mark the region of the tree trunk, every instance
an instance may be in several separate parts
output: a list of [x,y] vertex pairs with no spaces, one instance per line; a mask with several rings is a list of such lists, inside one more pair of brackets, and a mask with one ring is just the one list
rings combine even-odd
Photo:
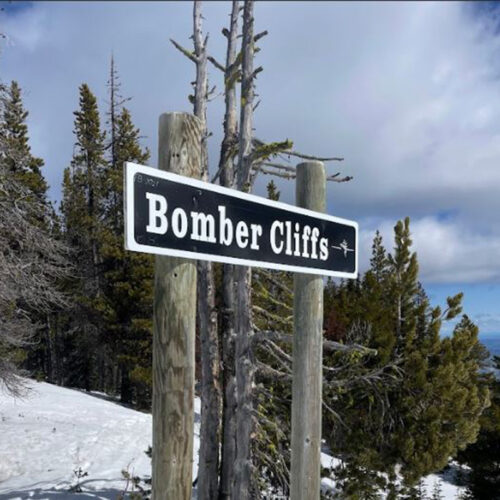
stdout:
[[[237,409],[236,410],[236,458],[234,472],[233,498],[240,500],[246,500],[252,497],[252,473],[251,442],[253,397],[252,390],[254,379],[254,364],[252,344],[253,332],[252,328],[250,287],[251,283],[251,269],[245,266],[236,266],[235,270],[236,304],[235,326],[236,332],[236,356],[235,360]],[[253,0],[247,0],[244,5],[243,20],[242,67],[240,130],[238,172],[237,170],[237,185],[239,190],[248,191],[251,162],[253,105],[253,62],[254,52],[253,29]]]
[[236,342],[235,356],[236,360],[236,399],[237,403],[236,414],[236,460],[234,470],[233,498],[244,500],[251,499],[252,477],[251,443],[253,396],[252,390],[254,377],[254,361],[252,345],[251,298],[250,294],[251,276],[251,268],[244,266],[236,266],[235,270],[236,298],[236,309],[237,313],[235,318]]
[[[219,495],[219,500],[231,500],[232,482],[234,475],[234,466],[236,455],[236,398],[234,342],[234,266],[226,264],[223,267],[222,344],[223,378],[223,417]],[[234,182],[234,172],[233,161],[237,144],[237,132],[236,81],[230,86],[226,85],[225,102],[224,135],[221,147],[220,162],[219,168],[221,172],[221,185],[231,188]],[[234,72],[239,69],[233,67],[236,57],[236,50],[238,30],[239,1],[233,0],[228,38],[225,73],[224,78],[226,82],[230,81]]]
[[54,333],[51,328],[50,314],[48,313],[46,316],[46,324],[45,328],[47,352],[46,361],[46,368],[47,378],[50,383],[55,383],[55,375],[56,355],[54,341]]
[[59,334],[59,317],[57,313],[55,313],[51,322],[49,318],[49,323],[54,333],[53,343],[54,359],[54,383],[58,385],[62,385],[62,377],[61,354],[61,337]]
[[234,345],[234,292],[233,265],[223,265],[223,291],[222,332],[223,338],[222,345],[223,349],[222,353],[223,365],[223,421],[221,455],[221,475],[219,489],[219,500],[231,500],[232,482],[234,474],[234,465],[236,454],[236,399]]
[[[201,348],[201,413],[198,479],[198,500],[211,500],[217,497],[218,487],[219,452],[221,401],[220,376],[220,365],[217,324],[217,315],[215,307],[215,286],[212,262],[199,260],[198,265],[198,320]],[[195,1],[193,12],[193,27],[194,53],[196,60],[196,74],[194,104],[194,114],[200,120],[202,137],[201,148],[201,179],[208,182],[207,120],[206,114],[208,86],[207,67],[206,39],[203,41],[202,26],[201,1]]]
[[130,379],[129,371],[128,367],[123,364],[122,363],[121,368],[120,399],[121,403],[128,404],[132,403],[132,387]]

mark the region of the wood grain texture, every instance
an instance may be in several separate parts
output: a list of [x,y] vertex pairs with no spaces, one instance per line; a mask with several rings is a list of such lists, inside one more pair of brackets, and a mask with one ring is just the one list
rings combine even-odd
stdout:
[[[197,278],[196,261],[156,255],[155,275],[153,341],[153,438],[152,491],[154,500],[190,500],[192,487],[194,406],[194,352],[196,321],[196,288]],[[158,161],[159,169],[199,179],[201,160],[201,127],[198,118],[184,113],[170,113],[159,116],[159,148]]]
[[[223,284],[222,297],[223,303],[221,323],[222,330],[223,394],[223,414],[219,492],[219,500],[230,500],[232,492],[232,480],[234,476],[234,466],[236,454],[236,399],[234,327],[234,266],[227,264],[223,264]],[[238,138],[238,126],[236,84],[226,85],[224,97],[225,101],[224,130],[224,137],[222,142],[219,167],[220,173],[221,185],[229,188],[233,188],[234,176],[233,158],[235,154]],[[239,0],[233,0],[227,42],[227,47],[224,82],[230,82],[238,68],[234,68],[237,54],[237,44],[239,9]]]
[[[214,271],[212,262],[199,260],[197,264],[198,272],[198,292],[197,296],[198,318],[198,328],[201,350],[201,406],[200,443],[198,467],[198,500],[212,500],[218,497],[219,474],[220,436],[222,404],[220,381],[220,364],[217,316],[217,310],[215,306],[215,292]],[[196,74],[194,98],[194,114],[200,121],[202,129],[201,154],[201,180],[208,182],[207,114],[208,88],[207,57],[207,37],[203,37],[202,25],[203,21],[201,1],[195,0],[193,8],[193,30],[194,52],[196,59]]]
[[[294,320],[292,409],[291,500],[318,500],[320,496],[322,380],[323,291],[323,277],[304,274],[294,274]],[[297,206],[320,212],[325,212],[326,192],[326,177],[323,163],[315,161],[302,163],[297,166],[296,193],[296,202]]]
[[[245,266],[235,266],[234,270],[235,304],[235,332],[236,336],[235,355],[236,405],[236,451],[231,499],[248,500],[255,496],[252,490],[252,474],[253,468],[251,450],[251,439],[253,424],[252,420],[253,408],[253,391],[255,367],[252,342],[253,330],[252,323],[251,290],[251,269]],[[242,59],[240,125],[238,168],[236,174],[237,188],[241,191],[248,192],[250,188],[250,172],[252,160],[252,156],[254,81],[253,72],[254,50],[253,36],[254,30],[254,0],[245,0],[243,8]]]

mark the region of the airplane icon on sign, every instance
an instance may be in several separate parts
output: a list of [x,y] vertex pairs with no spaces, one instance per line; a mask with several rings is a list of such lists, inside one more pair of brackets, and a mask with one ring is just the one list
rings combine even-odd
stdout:
[[348,248],[348,244],[346,240],[344,239],[339,245],[339,246],[332,245],[332,248],[343,251],[345,259],[347,257],[347,253],[350,252],[354,252],[354,249],[352,249]]

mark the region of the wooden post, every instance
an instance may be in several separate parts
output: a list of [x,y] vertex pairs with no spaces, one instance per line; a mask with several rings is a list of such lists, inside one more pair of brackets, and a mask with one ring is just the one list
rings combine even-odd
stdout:
[[[156,255],[155,267],[154,314],[153,337],[153,437],[152,492],[154,500],[191,500],[192,485],[194,404],[196,301],[197,268],[196,261]],[[195,117],[185,113],[166,113],[159,117],[159,146],[158,161],[159,169],[190,177],[200,178],[201,156],[201,122]]]
[[[323,294],[323,280],[322,276],[296,273],[294,277],[294,329],[293,352],[291,469],[291,500],[316,500],[320,498],[322,379]],[[296,202],[297,206],[321,212],[325,212],[326,194],[326,182],[325,169],[322,162],[311,161],[302,163],[297,166],[296,188]]]

